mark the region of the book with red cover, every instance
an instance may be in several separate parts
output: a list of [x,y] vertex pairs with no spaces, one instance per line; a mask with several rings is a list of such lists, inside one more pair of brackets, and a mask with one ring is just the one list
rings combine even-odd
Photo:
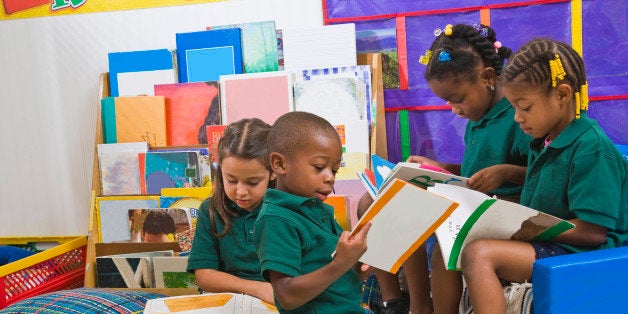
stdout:
[[164,96],[166,108],[166,123],[168,138],[168,146],[183,146],[203,144],[207,144],[206,129],[206,125],[221,125],[220,96],[218,82],[193,82],[191,83],[163,84],[154,86],[154,91],[156,96]]

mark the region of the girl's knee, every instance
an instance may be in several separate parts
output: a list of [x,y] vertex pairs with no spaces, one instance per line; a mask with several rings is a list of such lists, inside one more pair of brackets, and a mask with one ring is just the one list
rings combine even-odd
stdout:
[[479,239],[471,242],[466,245],[461,253],[461,265],[463,268],[467,268],[471,267],[477,263],[480,263],[484,265],[490,264],[490,254],[492,247],[490,241]]

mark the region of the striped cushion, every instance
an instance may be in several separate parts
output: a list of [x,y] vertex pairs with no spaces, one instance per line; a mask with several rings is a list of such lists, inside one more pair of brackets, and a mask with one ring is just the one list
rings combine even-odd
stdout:
[[79,289],[64,290],[48,293],[32,297],[15,303],[0,311],[0,313],[105,313],[131,313],[144,310],[147,300],[156,298],[165,297],[165,295],[154,293],[126,290],[109,290],[89,288],[77,288]]

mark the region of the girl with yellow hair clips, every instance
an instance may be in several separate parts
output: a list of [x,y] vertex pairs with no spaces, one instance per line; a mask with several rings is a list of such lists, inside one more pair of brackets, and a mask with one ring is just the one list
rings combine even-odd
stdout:
[[531,281],[533,264],[536,259],[578,252],[610,248],[620,246],[628,239],[626,163],[614,144],[605,134],[595,121],[587,117],[586,110],[588,105],[587,84],[583,61],[576,51],[566,44],[546,39],[537,39],[526,44],[513,56],[501,75],[503,92],[515,109],[515,120],[524,132],[533,137],[524,187],[521,196],[522,204],[538,210],[571,221],[576,227],[544,243],[533,243],[510,240],[483,239],[472,242],[462,252],[462,271],[469,290],[471,302],[475,313],[503,313],[507,307],[500,281],[520,282]]

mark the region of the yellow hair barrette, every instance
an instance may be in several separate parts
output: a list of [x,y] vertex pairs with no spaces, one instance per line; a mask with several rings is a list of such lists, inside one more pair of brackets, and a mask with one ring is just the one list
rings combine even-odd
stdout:
[[425,55],[421,55],[419,59],[419,63],[426,65],[429,63],[433,55],[433,51],[428,49],[428,50],[425,51]]

